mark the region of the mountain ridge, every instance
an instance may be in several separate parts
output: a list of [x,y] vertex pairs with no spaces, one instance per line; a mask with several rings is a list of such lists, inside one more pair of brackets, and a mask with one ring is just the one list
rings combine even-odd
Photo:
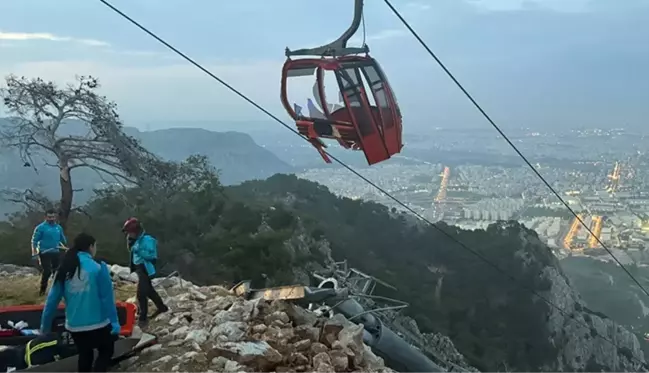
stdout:
[[[601,313],[591,310],[564,274],[550,248],[540,240],[537,234],[516,222],[498,222],[485,229],[469,231],[438,222],[437,227],[498,266],[503,272],[494,271],[439,231],[409,215],[401,214],[377,203],[338,197],[321,185],[289,175],[277,174],[266,180],[251,181],[220,189],[214,176],[199,182],[207,189],[196,190],[193,183],[176,187],[170,196],[150,194],[167,192],[136,188],[100,196],[82,207],[88,215],[77,213],[69,220],[67,234],[72,237],[80,231],[92,232],[100,243],[102,259],[112,263],[127,264],[120,227],[126,217],[136,214],[160,243],[158,264],[160,273],[177,271],[196,284],[233,283],[251,279],[255,288],[311,282],[309,274],[325,265],[329,256],[337,262],[346,260],[350,266],[380,279],[398,290],[377,287],[375,294],[405,302],[409,305],[403,312],[413,320],[402,325],[416,324],[422,335],[446,335],[469,365],[481,371],[631,371],[646,370],[644,355],[636,336]],[[9,224],[0,224],[0,263],[29,264],[29,255],[19,250],[43,214],[37,213],[14,217]],[[547,299],[552,305],[544,303],[535,293]],[[445,357],[453,363],[454,352]]]
[[[220,171],[221,182],[226,185],[236,184],[250,179],[264,179],[276,173],[291,173],[297,171],[294,167],[278,158],[274,153],[258,145],[249,134],[233,131],[219,132],[198,128],[173,128],[150,131],[142,131],[134,127],[124,127],[125,133],[141,141],[144,147],[165,160],[180,161],[194,154],[206,155],[211,163]],[[57,184],[50,182],[58,179],[58,169],[46,166],[41,156],[35,156],[32,167],[26,167],[14,149],[0,149],[0,179],[4,182],[0,187],[21,190],[31,188],[43,193],[50,198],[58,198],[60,192]],[[91,170],[81,168],[74,171],[72,175],[77,197],[76,202],[82,204],[92,197],[94,188],[101,186],[102,180]],[[85,135],[86,124],[72,120],[62,125],[61,135]],[[0,215],[15,211],[15,206],[0,200]],[[8,125],[7,118],[0,118],[0,127]]]

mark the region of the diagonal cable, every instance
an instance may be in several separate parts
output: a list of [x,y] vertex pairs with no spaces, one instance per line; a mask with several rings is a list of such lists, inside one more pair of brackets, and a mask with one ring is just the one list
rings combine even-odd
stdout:
[[[415,216],[429,225],[489,266],[509,279],[522,289],[524,289],[540,299],[549,306],[555,309],[567,318],[573,319],[578,323],[587,328],[591,327],[564,310],[539,293],[531,287],[524,284],[514,276],[509,273],[477,251],[468,246],[452,235],[411,208],[384,189],[376,184],[342,161],[325,151],[329,157],[358,177],[382,193]],[[236,89],[198,63],[121,11],[106,0],[97,0],[112,10],[177,54],[240,97],[298,136],[304,140],[309,141],[296,130],[271,113],[241,92]],[[615,348],[620,348],[616,342],[609,338],[598,333],[597,336],[613,345]],[[646,368],[646,363],[632,355],[630,357],[634,360]]]
[[456,78],[432,50],[428,46],[391,3],[390,0],[383,0],[386,4],[429,54],[483,116],[491,125],[503,138],[533,172],[559,200],[587,231],[605,250],[617,264],[649,298],[649,293],[621,262],[613,253],[578,215],[561,196],[539,172],[508,137],[472,96]]

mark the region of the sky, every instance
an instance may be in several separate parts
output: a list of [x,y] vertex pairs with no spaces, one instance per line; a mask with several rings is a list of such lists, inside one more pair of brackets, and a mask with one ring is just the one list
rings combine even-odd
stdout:
[[[393,4],[497,122],[506,127],[554,128],[577,127],[646,127],[649,121],[649,0],[392,0]],[[192,126],[199,120],[206,129],[218,130],[224,122],[268,121],[265,115],[176,55],[96,0],[23,0],[0,2],[0,73],[39,77],[62,84],[73,81],[76,75],[92,75],[100,78],[103,93],[116,102],[126,123],[146,130],[168,126]],[[315,46],[336,38],[352,19],[352,0],[307,1],[301,0],[191,0],[111,0],[113,4],[282,119],[287,118],[279,102],[280,75],[285,47],[298,48]],[[409,134],[438,127],[474,128],[488,125],[381,0],[365,0],[366,39],[373,56],[379,60],[399,100],[404,118],[404,131]],[[306,95],[312,83],[301,82],[292,88],[297,96]],[[360,30],[354,42],[362,40]]]

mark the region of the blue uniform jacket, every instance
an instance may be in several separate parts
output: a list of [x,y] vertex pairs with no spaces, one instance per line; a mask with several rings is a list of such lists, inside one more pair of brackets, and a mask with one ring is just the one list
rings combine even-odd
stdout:
[[157,240],[153,237],[143,232],[136,240],[131,248],[132,260],[134,265],[144,265],[145,268],[149,276],[153,276],[156,272],[153,262],[157,259]]
[[100,263],[96,262],[89,253],[79,252],[80,268],[71,279],[65,281],[62,287],[61,282],[54,282],[47,297],[41,320],[41,331],[45,333],[49,332],[59,303],[61,299],[65,300],[66,329],[72,332],[95,330],[110,324],[115,328],[119,326],[112,281],[108,267],[104,262]]
[[62,228],[59,224],[44,221],[35,227],[32,238],[32,246],[38,254],[49,252],[53,252],[59,249],[62,245],[67,245],[67,241]]

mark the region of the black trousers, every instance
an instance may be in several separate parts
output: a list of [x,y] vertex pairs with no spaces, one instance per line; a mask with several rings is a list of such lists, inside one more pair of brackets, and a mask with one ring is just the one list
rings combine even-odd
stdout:
[[[114,344],[117,337],[111,334],[111,325],[95,330],[80,332],[70,332],[78,351],[78,372],[106,372],[111,364],[112,358],[114,351]],[[96,360],[94,357],[95,349],[98,353]]]
[[137,293],[137,298],[139,306],[139,321],[147,321],[148,317],[148,299],[151,299],[155,305],[157,309],[161,311],[166,309],[166,307],[160,296],[153,286],[150,278],[144,265],[136,265],[136,272],[138,276]]
[[59,266],[60,258],[60,253],[58,249],[56,251],[39,254],[40,263],[42,271],[40,289],[40,293],[44,294],[47,288],[49,279],[57,270]]

